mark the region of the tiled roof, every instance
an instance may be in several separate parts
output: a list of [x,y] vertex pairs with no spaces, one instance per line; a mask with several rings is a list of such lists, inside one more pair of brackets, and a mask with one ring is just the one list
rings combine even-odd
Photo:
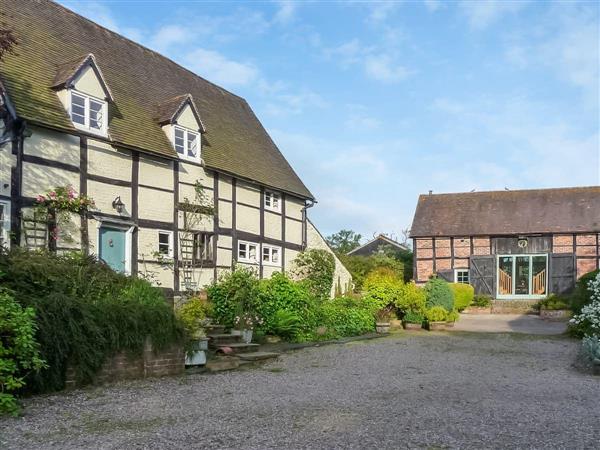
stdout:
[[64,78],[69,70],[75,70],[85,56],[92,53],[115,100],[109,104],[109,134],[114,143],[173,158],[178,157],[158,122],[156,115],[162,105],[179,96],[191,94],[206,130],[202,140],[204,161],[207,167],[254,181],[305,198],[314,198],[276,146],[245,100],[187,70],[165,57],[102,27],[48,0],[0,0],[0,11],[10,11],[8,22],[19,42],[14,55],[6,55],[0,67],[0,77],[19,116],[30,122],[75,132],[75,129],[52,87],[58,78]]
[[551,233],[600,232],[600,186],[583,187],[525,190],[422,195],[419,198],[411,230],[411,237],[448,236],[503,235]]

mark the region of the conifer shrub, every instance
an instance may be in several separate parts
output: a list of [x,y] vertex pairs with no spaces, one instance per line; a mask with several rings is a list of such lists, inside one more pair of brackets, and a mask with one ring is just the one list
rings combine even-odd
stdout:
[[426,295],[426,305],[427,309],[431,309],[432,307],[439,306],[444,307],[448,313],[454,309],[454,294],[448,283],[444,280],[440,278],[435,277],[429,280],[424,287]]

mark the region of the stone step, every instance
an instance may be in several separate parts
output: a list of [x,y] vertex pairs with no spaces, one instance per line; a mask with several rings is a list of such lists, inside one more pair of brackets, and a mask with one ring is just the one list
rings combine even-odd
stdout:
[[210,324],[210,325],[203,326],[207,334],[217,334],[224,333],[225,327],[226,326],[214,324]]
[[237,369],[239,366],[239,359],[235,357],[227,356],[222,356],[208,361],[205,366],[209,371],[214,372]]
[[238,342],[240,343],[223,344],[219,344],[214,347],[218,350],[222,350],[227,348],[231,348],[231,353],[236,355],[240,353],[256,352],[259,348],[259,344],[252,343],[246,344],[248,343]]
[[221,334],[208,334],[207,336],[209,339],[209,345],[212,347],[222,344],[236,343],[241,341],[242,335],[235,335],[223,333]]
[[247,361],[261,361],[270,359],[274,359],[278,358],[279,354],[274,352],[255,351],[250,353],[239,353],[235,355],[242,360]]

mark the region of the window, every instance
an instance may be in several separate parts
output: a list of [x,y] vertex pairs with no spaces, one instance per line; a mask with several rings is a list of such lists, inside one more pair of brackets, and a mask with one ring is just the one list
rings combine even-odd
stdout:
[[208,262],[213,261],[213,235],[206,233],[195,233],[193,237],[193,259],[195,263]]
[[265,191],[265,195],[264,202],[265,208],[274,211],[280,211],[280,198],[279,194],[276,193],[271,191]]
[[238,261],[243,262],[250,263],[254,264],[258,262],[257,256],[257,251],[258,245],[254,243],[242,241],[238,241]]
[[270,265],[279,266],[281,265],[280,258],[281,251],[280,247],[276,247],[268,245],[263,244],[262,249],[262,260],[263,264]]
[[158,253],[163,256],[168,257],[173,257],[173,233],[169,231],[158,231]]
[[455,281],[456,283],[460,283],[469,284],[469,272],[466,268],[462,270],[455,270]]
[[71,106],[70,110],[71,118],[76,127],[86,129],[93,132],[102,134],[106,134],[106,102],[88,96],[71,90]]
[[200,156],[200,137],[199,133],[177,126],[174,126],[174,145],[177,152],[181,157],[193,160],[199,160]]
[[8,248],[10,243],[9,235],[10,231],[10,203],[6,201],[0,201],[0,247],[4,246]]

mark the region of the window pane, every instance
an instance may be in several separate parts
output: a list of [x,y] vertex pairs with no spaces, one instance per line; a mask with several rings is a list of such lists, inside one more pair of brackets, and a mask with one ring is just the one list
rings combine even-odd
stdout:
[[170,253],[170,234],[168,233],[159,233],[158,238],[158,250],[160,254],[167,255]]
[[527,295],[530,293],[529,290],[530,266],[529,268],[530,256],[517,256],[515,259],[515,295]]
[[198,155],[198,135],[194,133],[188,132],[187,136],[187,140],[188,156],[193,157],[197,157]]
[[498,283],[499,283],[499,294],[504,295],[508,295],[512,294],[513,278],[513,257],[501,257],[499,260]]
[[256,246],[254,245],[250,245],[249,248],[249,259],[251,260],[255,260],[257,259],[256,250]]
[[263,259],[262,257],[263,262],[269,262],[270,258],[270,249],[266,247],[263,247]]
[[238,256],[240,259],[246,259],[247,257],[247,251],[246,244],[244,243],[239,243],[239,247]]
[[74,93],[71,93],[71,118],[73,122],[78,124],[85,125],[85,98]]
[[178,128],[175,128],[175,145],[176,151],[180,154],[185,154],[184,143],[184,131]]
[[278,253],[279,253],[278,249],[272,249],[272,256],[271,258],[273,263],[278,263],[279,258]]
[[532,294],[537,295],[545,295],[546,293],[547,278],[546,263],[546,256],[532,256]]
[[94,128],[100,130],[102,129],[102,125],[103,115],[102,116],[103,104],[101,103],[90,99],[90,128]]

